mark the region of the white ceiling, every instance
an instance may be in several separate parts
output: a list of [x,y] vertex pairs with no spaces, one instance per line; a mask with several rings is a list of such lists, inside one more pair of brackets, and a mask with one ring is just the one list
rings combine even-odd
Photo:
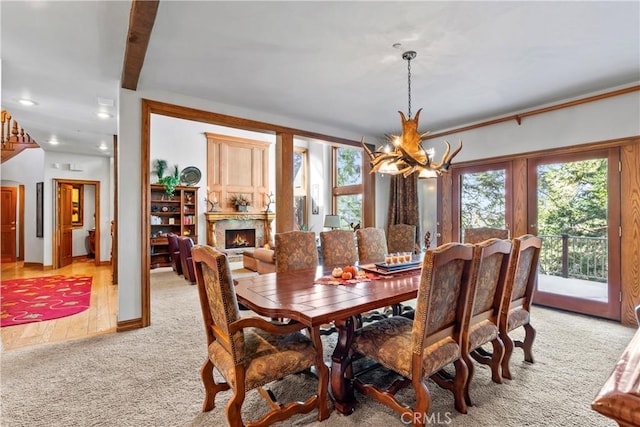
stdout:
[[[412,113],[423,107],[419,130],[440,130],[640,82],[640,1],[611,2],[281,2],[161,1],[139,82],[138,89],[158,89],[265,112],[328,128],[341,129],[349,134],[382,135],[399,131],[400,121],[397,110],[407,111],[407,63],[400,58],[405,49],[419,52],[412,64]],[[124,1],[1,1],[2,104],[44,149],[101,155],[100,143],[110,145],[117,131],[117,107],[100,107],[98,97],[117,100],[131,3]],[[16,101],[26,96],[39,104],[28,109]],[[103,121],[94,115],[101,108],[115,117]],[[59,142],[56,147],[46,143],[54,134]]]

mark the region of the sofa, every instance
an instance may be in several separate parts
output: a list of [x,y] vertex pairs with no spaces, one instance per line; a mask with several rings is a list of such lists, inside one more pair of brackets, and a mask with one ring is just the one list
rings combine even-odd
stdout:
[[249,249],[243,252],[243,267],[250,270],[258,272],[260,274],[275,272],[275,249],[268,249],[259,247],[254,249]]

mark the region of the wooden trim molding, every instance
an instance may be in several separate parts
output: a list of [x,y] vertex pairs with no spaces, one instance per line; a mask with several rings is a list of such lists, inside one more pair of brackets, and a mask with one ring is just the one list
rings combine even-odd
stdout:
[[478,123],[428,135],[424,139],[432,139],[436,138],[492,125],[509,121],[514,120],[520,125],[523,118],[561,109],[572,107],[582,104],[596,101],[633,92],[640,90],[640,85],[625,88],[568,102],[528,111]]
[[138,319],[134,319],[123,321],[118,321],[117,324],[116,328],[116,332],[124,332],[133,330],[138,329],[144,327],[143,322],[141,318],[136,318]]

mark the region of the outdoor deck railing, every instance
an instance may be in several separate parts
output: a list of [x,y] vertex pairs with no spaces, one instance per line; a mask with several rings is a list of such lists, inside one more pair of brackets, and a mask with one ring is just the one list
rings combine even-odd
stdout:
[[602,282],[608,282],[608,242],[606,237],[589,237],[571,236],[564,234],[562,235],[539,235],[543,242],[540,254],[540,272],[543,274]]

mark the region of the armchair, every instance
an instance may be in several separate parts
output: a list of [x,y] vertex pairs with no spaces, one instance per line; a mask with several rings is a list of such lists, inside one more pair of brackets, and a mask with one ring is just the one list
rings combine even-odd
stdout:
[[[231,389],[233,394],[226,407],[227,422],[232,427],[240,427],[246,424],[242,419],[242,406],[247,392],[256,388],[267,402],[269,410],[259,421],[246,423],[247,426],[256,425],[267,426],[296,414],[309,412],[315,408],[319,409],[317,418],[320,422],[329,416],[328,400],[328,369],[323,360],[323,352],[318,328],[311,329],[309,337],[299,331],[304,328],[300,323],[276,324],[259,317],[241,318],[228,261],[225,255],[208,246],[197,246],[192,251],[201,306],[207,339],[208,355],[201,368],[201,376],[205,389],[204,412],[214,409],[216,396],[219,392]],[[278,403],[273,392],[262,388],[267,384],[313,367],[317,370],[318,382],[317,393],[310,397],[304,402],[293,402],[283,405]],[[216,382],[213,373],[214,368],[221,374],[226,382]]]
[[180,260],[183,274],[186,280],[192,283],[196,282],[193,266],[191,250],[194,245],[192,239],[186,236],[178,236],[178,243],[180,255]]
[[[402,376],[384,390],[373,384],[363,384],[358,377],[353,383],[357,390],[388,406],[403,415],[403,419],[413,420],[415,426],[424,426],[430,405],[430,397],[425,380],[432,376],[441,385],[451,390],[455,398],[455,407],[459,412],[466,413],[467,408],[463,394],[468,374],[468,368],[462,357],[462,341],[470,314],[470,299],[473,294],[473,248],[469,245],[450,243],[429,251],[425,254],[414,322],[402,316],[393,316],[365,326],[355,332],[351,348],[354,355],[364,355]],[[395,399],[395,393],[411,384],[416,396],[415,409]],[[455,364],[455,375],[450,383],[435,378],[435,373],[451,362]],[[414,414],[424,415],[415,418]]]
[[182,265],[180,257],[180,253],[178,239],[178,235],[174,233],[167,233],[168,247],[171,263],[172,268],[178,275],[182,275]]

